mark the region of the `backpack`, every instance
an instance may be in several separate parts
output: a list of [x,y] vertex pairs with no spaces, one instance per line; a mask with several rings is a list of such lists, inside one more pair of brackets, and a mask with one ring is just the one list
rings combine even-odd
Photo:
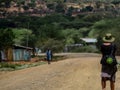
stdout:
[[117,63],[117,61],[115,57],[111,55],[106,55],[105,57],[105,61],[106,65],[113,66],[115,66]]
[[106,55],[102,58],[101,63],[102,64],[110,66],[115,66],[117,64],[117,60],[116,59],[112,54],[114,50],[113,44],[111,47],[112,49],[110,54],[108,55]]

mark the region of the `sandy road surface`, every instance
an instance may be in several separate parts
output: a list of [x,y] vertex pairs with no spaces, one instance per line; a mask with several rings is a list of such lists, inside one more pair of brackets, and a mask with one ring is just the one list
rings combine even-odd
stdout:
[[[74,55],[68,55],[72,57],[70,58],[62,61],[56,62],[54,62],[50,65],[47,64],[35,67],[25,69],[21,70],[4,73],[0,75],[0,90],[101,90],[100,77],[100,66],[99,62],[100,58],[100,55],[88,54],[76,54]],[[118,72],[117,75],[116,85],[116,89],[114,90],[120,90],[120,84],[119,86],[120,80],[120,72]],[[109,81],[107,84],[107,90],[111,90],[109,88]]]

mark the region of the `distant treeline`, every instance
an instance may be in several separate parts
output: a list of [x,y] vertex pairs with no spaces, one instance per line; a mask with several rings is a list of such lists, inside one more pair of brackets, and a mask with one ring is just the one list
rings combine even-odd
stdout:
[[118,55],[120,52],[120,37],[119,39],[120,31],[120,17],[113,17],[115,16],[111,14],[113,13],[97,13],[99,14],[95,13],[93,14],[83,15],[79,15],[75,17],[68,16],[63,14],[53,14],[42,17],[30,16],[17,16],[4,18],[0,19],[0,33],[0,48],[2,49],[7,48],[12,44],[17,44],[31,47],[35,48],[36,47],[40,48],[43,52],[49,47],[50,48],[55,52],[63,52],[66,45],[73,44],[79,44],[81,43],[85,45],[83,41],[80,40],[80,38],[90,37],[93,38],[97,38],[98,40],[98,44],[97,42],[98,50],[100,45],[102,36],[106,33],[108,32],[112,33],[115,37],[116,39],[115,43],[117,44],[118,48]]

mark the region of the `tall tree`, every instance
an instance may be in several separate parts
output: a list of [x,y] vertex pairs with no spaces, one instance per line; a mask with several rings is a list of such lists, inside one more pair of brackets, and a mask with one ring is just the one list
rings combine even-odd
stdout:
[[1,29],[0,32],[1,32],[0,35],[0,49],[5,49],[11,46],[12,44],[13,46],[14,41],[13,43],[14,35],[11,29]]
[[29,41],[32,39],[29,37],[32,37],[32,31],[27,29],[12,29],[13,32],[15,36],[14,41],[15,44],[20,45],[28,46],[29,45]]
[[14,35],[11,29],[1,29],[0,32],[1,32],[0,35],[0,49],[5,51],[6,57],[8,61],[8,49],[12,46],[14,42],[13,43]]

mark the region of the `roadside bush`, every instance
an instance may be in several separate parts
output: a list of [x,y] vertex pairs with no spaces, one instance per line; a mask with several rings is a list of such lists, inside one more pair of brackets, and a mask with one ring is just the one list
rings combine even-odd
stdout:
[[94,47],[90,46],[83,46],[81,47],[75,47],[71,48],[71,51],[69,52],[82,52],[95,53],[99,51]]
[[22,66],[19,64],[13,64],[5,62],[1,62],[3,63],[0,63],[0,70],[5,71],[5,70],[10,71],[8,70],[12,71],[10,70],[15,70],[16,68]]
[[19,64],[12,64],[5,62],[1,63],[0,64],[0,68],[4,68],[2,67],[7,68],[14,68],[18,66],[22,66]]
[[63,42],[61,41],[56,40],[52,39],[47,39],[44,43],[44,44],[42,48],[44,50],[41,50],[45,52],[48,48],[52,50],[53,53],[56,52],[54,53],[58,52],[62,52],[64,47]]
[[0,63],[0,71],[9,71],[18,70],[22,69],[36,66],[41,65],[46,63],[44,62],[38,62],[27,64],[19,64],[21,63],[17,64],[5,62],[1,62],[3,63]]

